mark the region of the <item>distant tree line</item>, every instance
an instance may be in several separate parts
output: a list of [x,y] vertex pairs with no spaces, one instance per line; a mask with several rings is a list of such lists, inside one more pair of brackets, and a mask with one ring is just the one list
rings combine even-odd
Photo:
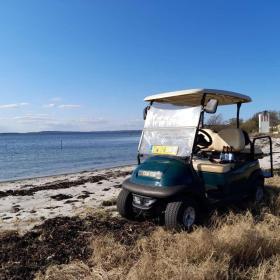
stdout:
[[[218,131],[223,128],[226,127],[235,127],[236,125],[236,118],[232,118],[225,121],[223,118],[222,114],[215,114],[217,115],[212,115],[206,122],[206,126],[213,129]],[[254,133],[258,132],[259,128],[259,118],[258,116],[260,112],[256,113],[252,116],[252,117],[247,120],[240,119],[240,127],[249,133]],[[270,126],[272,127],[276,126],[280,124],[280,112],[276,111],[268,111],[270,116]]]

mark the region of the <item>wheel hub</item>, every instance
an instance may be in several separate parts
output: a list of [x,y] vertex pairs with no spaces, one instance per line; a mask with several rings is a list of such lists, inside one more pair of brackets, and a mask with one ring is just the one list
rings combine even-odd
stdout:
[[189,206],[185,209],[185,210],[183,214],[183,223],[185,227],[189,228],[194,224],[196,215],[195,213],[195,209],[193,207]]
[[255,198],[256,202],[260,202],[263,198],[264,196],[264,192],[262,187],[258,186],[256,191]]

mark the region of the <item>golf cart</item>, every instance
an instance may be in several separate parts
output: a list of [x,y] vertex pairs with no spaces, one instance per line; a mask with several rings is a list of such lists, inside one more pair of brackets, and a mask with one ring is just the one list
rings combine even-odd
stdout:
[[[125,218],[132,219],[140,215],[164,217],[165,225],[169,228],[179,228],[190,229],[198,220],[201,207],[218,203],[230,203],[237,202],[247,197],[258,203],[263,199],[264,191],[264,177],[273,177],[272,142],[270,136],[261,136],[251,140],[246,132],[239,128],[239,116],[241,105],[251,101],[250,97],[234,92],[210,89],[192,89],[155,95],[144,98],[149,104],[144,111],[145,122],[138,149],[138,165],[131,177],[123,182],[121,191],[118,197],[117,204],[118,212]],[[236,127],[226,127],[217,132],[203,124],[207,113],[215,114],[218,106],[234,104],[237,108]],[[271,170],[265,173],[261,170],[258,159],[263,158],[263,153],[255,144],[260,139],[267,139],[270,145],[270,155]]]

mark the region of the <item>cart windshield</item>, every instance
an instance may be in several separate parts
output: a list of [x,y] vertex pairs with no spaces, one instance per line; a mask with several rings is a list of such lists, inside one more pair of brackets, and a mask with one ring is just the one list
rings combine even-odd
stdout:
[[154,155],[158,154],[171,155],[181,157],[187,157],[191,155],[194,142],[195,135],[199,122],[202,106],[191,107],[170,105],[170,104],[154,103],[148,110],[141,139],[139,145],[139,153],[145,155]]

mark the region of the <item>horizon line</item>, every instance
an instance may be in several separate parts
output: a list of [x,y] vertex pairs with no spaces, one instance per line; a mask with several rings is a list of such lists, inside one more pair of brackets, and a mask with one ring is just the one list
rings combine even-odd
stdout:
[[72,130],[66,131],[55,130],[45,131],[38,131],[20,132],[0,132],[0,134],[32,134],[53,133],[92,133],[109,132],[135,132],[142,131],[142,129],[123,129],[121,130],[104,130],[86,131],[70,131]]

